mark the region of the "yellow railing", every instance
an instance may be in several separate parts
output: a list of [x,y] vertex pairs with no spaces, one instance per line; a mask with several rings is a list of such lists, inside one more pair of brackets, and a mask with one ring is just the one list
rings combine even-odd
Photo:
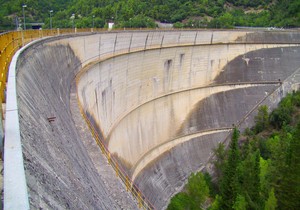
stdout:
[[5,97],[4,93],[6,85],[8,70],[9,65],[11,61],[12,57],[16,51],[20,47],[22,42],[20,38],[20,33],[18,32],[10,32],[8,33],[0,34],[0,98],[1,102],[5,101]]
[[[47,37],[60,35],[65,34],[79,33],[94,32],[98,32],[107,31],[107,29],[93,29],[90,28],[86,29],[63,29],[41,30],[34,30],[18,31],[8,32],[0,34],[0,99],[1,103],[5,102],[6,83],[7,81],[8,71],[11,60],[16,51],[26,44],[36,39]],[[127,191],[130,191],[137,201],[140,208],[147,209],[154,209],[153,205],[146,198],[139,189],[135,186],[130,178],[127,174],[122,168],[118,162],[110,153],[99,137],[99,135],[94,127],[83,111],[79,103],[79,104],[82,115],[87,123],[96,141],[102,152],[106,157],[108,161],[115,171],[117,176],[122,180],[126,187]],[[0,114],[3,116],[2,106],[0,104]],[[137,29],[130,29],[133,30],[139,30]]]
[[[130,177],[118,162],[118,160],[113,156],[112,156],[110,152],[103,142],[103,141],[99,136],[98,132],[85,113],[79,101],[78,102],[79,108],[81,113],[87,124],[96,142],[100,148],[102,152],[106,157],[109,163],[115,171],[116,172],[116,176],[119,177],[126,187],[126,190],[130,192],[134,197],[137,200],[139,208],[142,208],[146,210],[152,210],[156,208],[151,204],[151,203],[143,194],[139,188],[134,184]],[[76,83],[78,82],[77,80]]]
[[[5,102],[5,91],[7,79],[9,65],[14,54],[17,50],[26,44],[36,39],[50,36],[54,36],[62,34],[68,34],[73,33],[77,30],[73,29],[55,29],[51,30],[36,30],[16,31],[8,32],[0,34],[0,100],[2,103]],[[92,29],[77,29],[78,32],[90,32]],[[3,114],[2,109],[0,114]],[[1,105],[0,108],[1,109]]]
[[[60,29],[36,30],[16,31],[8,32],[0,34],[0,99],[1,103],[5,102],[5,92],[9,65],[14,54],[17,50],[26,44],[36,39],[45,37],[76,33],[93,32],[100,32],[107,31],[107,29],[99,28],[88,28],[78,29]],[[2,106],[0,106],[0,114],[3,116]],[[139,29],[135,29],[131,28],[129,30],[141,30]],[[123,29],[113,29],[116,30],[125,30]]]
[[27,43],[34,40],[38,38],[41,38],[47,36],[51,36],[56,35],[56,30],[28,30],[26,31],[16,31],[4,33],[0,34],[0,100],[1,102],[5,102],[5,91],[7,79],[7,77],[9,65],[13,56],[16,51]]
[[[66,34],[78,33],[91,32],[98,32],[107,31],[107,29],[97,28],[92,29],[90,28],[86,28],[82,29],[68,29],[36,30],[16,31],[8,32],[0,34],[0,101],[3,102],[5,101],[5,91],[8,71],[9,65],[12,58],[15,52],[20,48],[26,44],[36,39],[46,37],[59,35]],[[138,30],[136,29],[130,29],[133,30]],[[116,29],[119,30],[121,29]]]

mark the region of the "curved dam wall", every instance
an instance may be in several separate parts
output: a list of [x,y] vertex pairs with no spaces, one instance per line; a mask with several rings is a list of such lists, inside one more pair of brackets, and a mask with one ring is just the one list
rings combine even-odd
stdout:
[[53,47],[39,43],[23,52],[18,62],[17,84],[19,111],[21,139],[23,147],[24,164],[31,209],[109,209],[112,207],[117,208],[117,204],[111,198],[104,184],[90,159],[77,131],[73,121],[69,106],[70,96],[70,86],[76,72],[81,67],[79,59],[75,55],[70,47],[61,45]]
[[[249,58],[249,63],[245,65],[243,60],[244,55],[237,57],[226,65],[223,72],[213,81],[218,82],[224,82],[225,79],[232,83],[237,83],[248,81],[267,81],[279,79],[284,82],[278,84],[274,84],[261,83],[265,85],[260,85],[239,89],[235,89],[212,94],[201,100],[195,105],[179,128],[176,134],[180,136],[184,133],[189,133],[192,129],[192,134],[174,139],[169,140],[176,145],[171,149],[165,150],[161,155],[154,158],[148,158],[152,161],[146,165],[138,175],[135,181],[143,192],[151,196],[157,206],[165,207],[171,192],[177,192],[183,185],[187,178],[187,174],[190,172],[204,169],[210,171],[210,164],[211,150],[220,142],[225,141],[226,144],[230,138],[225,131],[219,130],[221,128],[233,126],[231,123],[238,125],[241,130],[249,126],[253,126],[253,119],[256,113],[255,110],[258,105],[266,104],[272,109],[278,104],[283,96],[289,91],[299,89],[300,85],[300,76],[299,47],[264,49],[246,53],[245,57]],[[214,128],[215,132],[206,132],[207,130]],[[146,162],[148,153],[142,158]],[[155,196],[158,191],[161,197]],[[184,139],[177,144],[176,141]]]
[[[253,124],[252,114],[258,104],[267,101],[271,106],[298,82],[300,34],[295,32],[208,31],[144,31],[142,32],[118,32],[59,37],[40,42],[27,49],[18,61],[17,87],[20,110],[20,125],[26,176],[30,195],[30,203],[32,207],[58,208],[105,209],[118,208],[114,200],[109,197],[109,193],[98,174],[76,130],[70,109],[70,92],[72,83],[77,75],[77,94],[82,109],[97,130],[107,148],[143,193],[157,209],[164,208],[173,194],[181,189],[190,173],[204,168],[211,156],[211,149],[227,138],[234,124],[244,126]],[[48,122],[51,117],[55,117],[54,121]],[[285,86],[285,81],[289,81],[289,86]]]

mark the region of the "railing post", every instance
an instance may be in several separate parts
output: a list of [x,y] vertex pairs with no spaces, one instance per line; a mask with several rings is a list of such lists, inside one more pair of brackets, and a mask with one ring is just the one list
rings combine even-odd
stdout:
[[119,177],[119,171],[118,162],[116,162],[116,176]]
[[130,181],[127,175],[126,177],[126,182],[125,180],[126,184],[125,182],[126,188],[126,190],[129,191],[130,187]]
[[111,154],[109,153],[107,154],[108,162],[111,166]]
[[137,195],[138,201],[138,205],[140,209],[142,206],[142,202],[141,193],[140,190]]
[[24,46],[24,33],[23,29],[21,33],[22,41],[22,46]]

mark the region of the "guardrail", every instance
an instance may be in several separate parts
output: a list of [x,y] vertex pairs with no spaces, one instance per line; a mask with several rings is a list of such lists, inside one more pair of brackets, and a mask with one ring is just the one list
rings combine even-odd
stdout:
[[[107,29],[97,28],[90,28],[78,29],[68,29],[36,30],[16,31],[8,32],[0,34],[0,101],[5,103],[5,91],[7,79],[8,69],[10,63],[15,52],[23,46],[28,43],[34,40],[45,37],[61,35],[66,34],[80,33],[89,32],[96,32],[107,31]],[[1,109],[1,113],[3,116],[3,112]]]
[[[5,138],[7,139],[5,146],[5,159],[10,160],[4,162],[5,171],[4,180],[5,195],[4,196],[4,209],[29,209],[28,197],[24,169],[22,153],[22,149],[19,128],[18,108],[16,103],[15,74],[16,64],[18,55],[16,54],[14,63],[12,62],[9,85],[13,88],[6,90],[6,86],[8,75],[9,66],[15,53],[23,46],[32,41],[46,37],[55,36],[66,34],[84,33],[91,32],[104,32],[108,29],[74,29],[37,30],[16,31],[0,34],[0,98],[1,104],[7,100],[7,107],[6,112],[7,116],[6,125],[6,134]],[[85,115],[80,106],[81,112],[102,152],[106,156],[108,161],[116,172],[116,175],[122,180],[126,187],[127,191],[131,192],[133,196],[137,199],[139,207],[145,209],[154,209],[154,206],[150,202],[134,184],[130,178],[118,163],[118,162],[110,153],[100,139],[95,129]],[[0,105],[0,118],[4,115],[2,108]],[[3,132],[2,119],[0,119],[0,130]],[[120,31],[126,29],[115,29]],[[6,91],[9,96],[10,97],[6,97]],[[139,29],[129,29],[132,30],[141,30]],[[2,139],[1,132],[0,133],[0,138]]]
[[[108,30],[106,29],[92,29],[64,29],[42,30],[37,30],[17,31],[0,34],[0,97],[1,103],[5,101],[6,84],[9,65],[15,52],[27,43],[40,38],[68,34],[92,32],[103,32]],[[114,157],[110,153],[107,148],[103,143],[100,138],[95,127],[91,123],[84,112],[80,105],[80,110],[90,129],[97,143],[101,149],[102,153],[106,156],[108,161],[114,169],[118,177],[122,180],[126,187],[127,191],[130,191],[137,200],[140,208],[147,209],[154,209],[154,206],[150,202],[134,184],[126,172]],[[15,134],[13,131],[7,130],[6,135],[7,139],[11,133],[10,138],[16,138],[19,144],[17,147],[19,150],[17,155],[19,159],[23,161],[22,156],[20,137],[20,133]],[[14,114],[15,119],[18,121],[17,105],[14,101],[12,108],[9,108],[7,114]],[[7,120],[6,125],[17,126],[15,123],[8,119]],[[18,166],[24,169],[23,164],[15,164]],[[0,106],[1,116],[3,116],[2,106]],[[14,184],[13,188],[18,188],[20,185]],[[12,209],[25,209],[23,208],[9,208]],[[15,77],[15,75],[11,75],[11,77]],[[16,94],[12,96],[16,98]],[[10,171],[14,173],[14,169]],[[26,179],[24,175],[22,179]],[[7,205],[4,209],[8,209]],[[23,207],[27,209],[27,205]],[[11,93],[8,91],[7,95]],[[16,152],[12,151],[11,154]],[[0,128],[2,130],[2,124]],[[138,30],[136,29],[130,29],[133,30]],[[12,165],[11,161],[9,164]],[[1,119],[0,123],[3,121]],[[18,190],[15,189],[17,193]],[[25,188],[26,190],[26,183]],[[28,196],[27,199],[28,202]]]
[[81,114],[85,120],[97,144],[100,148],[103,155],[104,154],[105,155],[109,163],[115,171],[116,172],[116,176],[120,178],[123,183],[125,184],[126,188],[127,191],[131,192],[131,193],[137,201],[138,203],[139,208],[142,208],[146,210],[152,210],[156,208],[151,204],[151,203],[143,194],[139,188],[135,185],[129,176],[118,162],[116,158],[112,156],[108,149],[104,144],[99,135],[96,129],[88,118],[83,109],[80,102],[78,100],[78,103]]
[[77,32],[90,32],[92,29],[56,29],[54,30],[34,30],[18,31],[8,32],[0,34],[0,69],[0,98],[1,102],[5,102],[5,91],[7,78],[8,70],[9,65],[13,56],[16,51],[26,44],[36,39],[45,37],[50,36],[54,36],[62,34],[68,34]]
[[[23,162],[21,140],[20,136],[18,110],[15,85],[16,73],[16,67],[17,59],[21,51],[17,51],[23,46],[30,42],[40,38],[67,34],[93,32],[99,32],[108,31],[105,29],[57,29],[55,30],[37,30],[17,31],[0,34],[0,98],[1,104],[0,109],[1,113],[0,116],[0,132],[3,131],[1,118],[4,114],[2,107],[2,103],[7,101],[7,105],[6,110],[7,120],[5,121],[6,133],[5,137],[6,141],[5,146],[4,178],[4,186],[5,190],[4,197],[4,209],[29,209],[28,195]],[[155,209],[138,188],[134,185],[130,178],[120,166],[115,158],[110,155],[110,153],[100,139],[96,131],[84,114],[80,105],[81,112],[102,152],[107,158],[108,161],[115,171],[117,176],[122,180],[126,187],[127,191],[131,192],[138,202],[139,208],[147,209]],[[8,84],[8,88],[6,91],[6,84]],[[1,132],[0,133],[0,137],[2,140]],[[10,71],[8,77],[8,70]]]
[[[5,92],[6,84],[7,80],[8,68],[14,54],[19,49],[26,44],[34,40],[45,37],[62,35],[67,34],[83,33],[92,32],[101,32],[108,31],[107,29],[99,28],[85,28],[79,29],[75,28],[73,29],[59,29],[35,30],[17,31],[7,32],[0,34],[0,100],[2,103],[5,102],[6,97]],[[0,110],[2,117],[3,115],[2,108],[0,105]],[[126,30],[125,29],[113,29],[116,30]],[[141,30],[139,29],[129,29],[132,30]],[[148,28],[143,30],[149,30]]]

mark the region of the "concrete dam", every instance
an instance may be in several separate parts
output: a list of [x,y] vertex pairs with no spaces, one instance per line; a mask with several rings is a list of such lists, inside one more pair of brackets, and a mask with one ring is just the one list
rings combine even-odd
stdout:
[[[226,143],[234,126],[238,126],[240,130],[252,125],[258,105],[267,104],[272,110],[287,93],[300,87],[300,33],[296,31],[230,31],[118,31],[60,36],[44,39],[30,45],[18,57],[16,71],[16,84],[24,165],[31,209],[45,208],[50,209],[138,209],[138,205],[126,190],[134,186],[140,190],[142,199],[146,200],[150,208],[165,209],[172,195],[182,189],[190,173],[201,170],[211,170],[210,161],[213,149],[221,142]],[[84,118],[107,150],[112,158],[130,181],[128,186],[121,183],[113,171],[113,177],[105,171],[109,166],[92,136]],[[112,179],[118,180],[111,184]]]

